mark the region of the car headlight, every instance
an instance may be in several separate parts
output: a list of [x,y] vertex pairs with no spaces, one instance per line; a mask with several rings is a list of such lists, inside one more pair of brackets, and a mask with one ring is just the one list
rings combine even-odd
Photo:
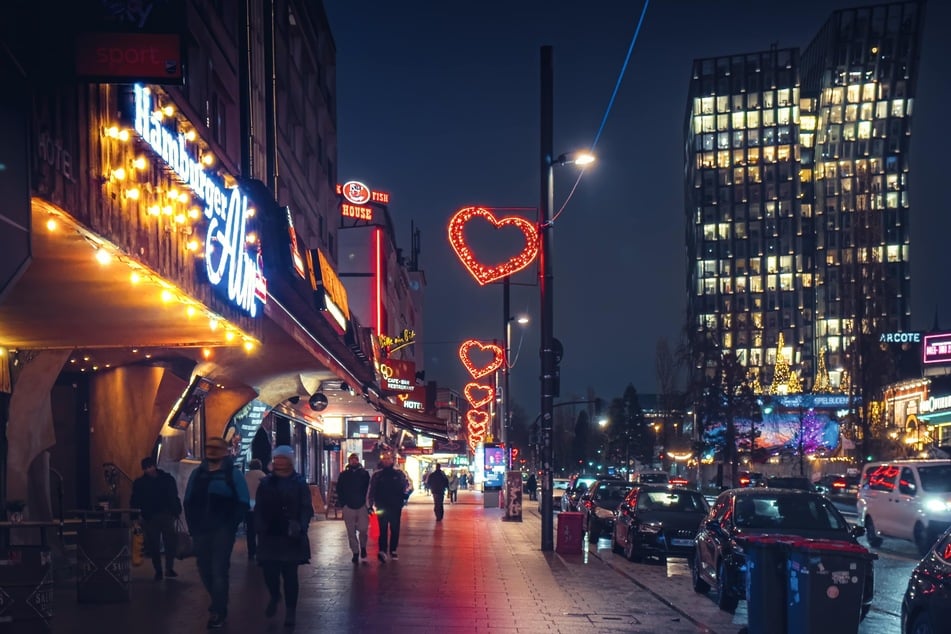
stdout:
[[597,518],[602,520],[615,519],[615,513],[608,509],[597,507],[594,512]]
[[639,524],[638,531],[644,533],[650,533],[655,534],[660,532],[662,528],[662,524],[655,522],[651,522],[647,523]]
[[930,498],[924,501],[925,509],[931,512],[940,513],[951,511],[951,504],[942,499],[936,498]]

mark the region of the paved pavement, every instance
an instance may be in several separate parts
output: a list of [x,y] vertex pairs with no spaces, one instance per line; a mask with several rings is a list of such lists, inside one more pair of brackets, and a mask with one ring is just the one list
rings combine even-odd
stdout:
[[[697,601],[689,586],[677,588],[670,598],[651,591],[628,572],[609,565],[589,551],[568,556],[540,551],[540,517],[530,502],[521,523],[501,521],[501,509],[484,509],[480,492],[459,491],[459,504],[447,505],[444,522],[435,523],[430,498],[418,492],[404,511],[399,561],[377,562],[375,541],[371,536],[370,563],[352,564],[342,521],[320,517],[310,528],[313,556],[309,565],[300,567],[301,595],[295,632],[411,631],[415,633],[535,633],[628,632],[736,634],[740,627],[732,616],[719,611],[712,601]],[[73,585],[60,583],[54,592],[55,613],[50,630],[35,627],[30,631],[51,631],[55,634],[132,631],[143,634],[205,632],[208,600],[196,574],[194,559],[178,563],[179,578],[153,582],[149,562],[132,570],[131,602],[105,605],[77,604]],[[281,612],[270,621],[263,616],[266,595],[259,567],[248,563],[242,539],[238,541],[232,559],[232,587],[230,613],[224,632],[286,632]]]

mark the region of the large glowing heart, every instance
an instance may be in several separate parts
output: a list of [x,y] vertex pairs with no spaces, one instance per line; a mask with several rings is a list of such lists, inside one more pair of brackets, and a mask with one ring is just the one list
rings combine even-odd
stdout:
[[[448,228],[449,242],[463,264],[480,285],[485,285],[497,280],[511,275],[525,268],[536,258],[539,248],[538,230],[534,224],[523,218],[516,216],[508,216],[498,219],[487,209],[480,207],[468,207],[460,209],[451,219]],[[478,260],[465,240],[464,233],[464,226],[473,218],[481,218],[492,224],[496,230],[511,225],[521,231],[526,241],[523,250],[501,264],[494,266],[487,266]]]
[[492,402],[495,398],[496,392],[492,386],[480,384],[476,382],[471,382],[466,385],[464,389],[464,394],[467,400],[472,407],[477,409]]
[[487,430],[490,416],[487,412],[476,410],[471,410],[466,413],[467,425],[467,431],[470,439],[474,437],[480,440],[484,438]]
[[[470,339],[464,342],[459,349],[459,353],[460,359],[473,379],[478,379],[498,370],[502,365],[504,361],[504,353],[501,347],[495,344],[485,344],[477,340]],[[490,352],[494,356],[489,363],[481,367],[475,364],[471,357],[471,353],[477,348],[479,352]]]

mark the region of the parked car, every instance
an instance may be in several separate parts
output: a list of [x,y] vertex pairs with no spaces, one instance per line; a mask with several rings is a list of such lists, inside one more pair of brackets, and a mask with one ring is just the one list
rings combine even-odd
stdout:
[[[569,478],[553,478],[553,484],[552,495],[553,505],[552,503],[553,510],[557,511],[562,508],[562,499],[568,488],[569,482]],[[539,510],[541,510],[541,496],[539,492]]]
[[562,503],[561,507],[563,511],[569,511],[578,512],[582,509],[579,508],[581,498],[587,491],[590,485],[598,480],[604,480],[625,481],[623,477],[612,475],[575,475],[571,477],[565,497],[562,498]]
[[858,522],[866,528],[869,546],[876,547],[881,546],[883,536],[912,541],[922,556],[926,554],[937,539],[951,524],[951,460],[897,460],[899,461],[869,463],[863,469],[857,503]]
[[699,491],[678,487],[659,485],[636,485],[619,505],[612,535],[612,550],[616,553],[623,553],[630,561],[641,561],[645,556],[674,557],[693,557],[699,523],[710,510],[704,497]]
[[670,475],[666,472],[658,470],[645,470],[634,473],[633,483],[637,484],[669,484],[670,480]]
[[949,529],[935,544],[913,571],[903,598],[901,610],[901,634],[934,634],[945,631],[951,620],[951,529]]
[[857,495],[859,489],[860,477],[857,475],[839,475],[832,474],[821,477],[815,485],[817,491],[825,495]]
[[[845,519],[829,500],[818,493],[785,489],[752,488],[748,489],[731,489],[720,494],[699,529],[691,571],[694,590],[699,593],[707,593],[713,587],[717,588],[719,608],[732,612],[746,592],[745,559],[742,543],[743,536],[762,534],[778,534],[858,543],[856,538],[865,533],[861,527],[850,527]],[[862,618],[870,609],[874,587],[872,566],[868,565],[863,595]]]
[[809,479],[805,477],[795,476],[773,476],[767,478],[764,483],[767,488],[776,488],[791,489],[807,491],[816,491],[815,487]]
[[740,471],[738,474],[738,481],[737,485],[739,488],[756,487],[764,486],[764,478],[763,473],[747,471]]
[[583,516],[582,522],[583,530],[587,532],[590,540],[596,540],[604,533],[608,533],[613,530],[615,519],[615,511],[631,489],[632,485],[622,480],[610,479],[612,480],[598,480],[591,484],[587,491],[581,498],[579,509]]

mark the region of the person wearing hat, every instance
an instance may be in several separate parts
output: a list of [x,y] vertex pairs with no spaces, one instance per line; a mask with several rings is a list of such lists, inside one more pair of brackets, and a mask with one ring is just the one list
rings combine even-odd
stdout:
[[135,480],[133,484],[130,506],[141,511],[146,549],[151,558],[155,572],[154,578],[157,582],[163,578],[162,557],[162,546],[164,543],[165,565],[164,576],[177,577],[174,567],[177,545],[176,521],[182,511],[182,505],[179,497],[177,483],[171,474],[157,468],[155,459],[151,456],[141,459],[143,475]]
[[378,557],[381,563],[386,563],[388,554],[389,558],[395,560],[399,559],[397,552],[400,534],[400,526],[402,509],[412,489],[410,482],[405,473],[395,468],[395,457],[392,451],[387,450],[381,455],[380,468],[372,475],[367,498],[370,507],[375,507],[379,526]]
[[266,585],[270,596],[264,615],[269,618],[275,616],[281,597],[281,581],[283,581],[285,612],[285,626],[293,626],[296,621],[296,607],[299,593],[298,566],[310,562],[310,545],[307,533],[309,523],[314,515],[310,490],[305,480],[294,468],[294,449],[283,444],[272,451],[272,472],[262,480],[258,487],[254,512],[258,542],[257,559],[263,570]]
[[206,440],[204,447],[205,459],[190,475],[186,488],[184,500],[184,509],[189,532],[193,539],[197,565],[202,582],[211,599],[210,616],[207,626],[211,630],[224,627],[228,605],[230,560],[238,526],[244,519],[249,506],[249,496],[246,481],[230,455],[230,444],[222,437],[213,437]]
[[367,561],[367,549],[369,518],[367,507],[367,496],[370,480],[370,476],[360,463],[359,454],[353,453],[348,456],[348,466],[339,474],[336,486],[337,501],[342,507],[344,522],[352,555],[352,562],[357,563],[359,559]]

